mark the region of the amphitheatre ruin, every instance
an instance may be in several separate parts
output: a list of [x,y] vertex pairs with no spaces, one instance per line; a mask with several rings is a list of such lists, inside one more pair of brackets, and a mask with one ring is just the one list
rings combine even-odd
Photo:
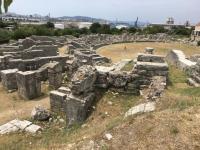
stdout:
[[[0,134],[4,135],[10,133],[22,131],[31,133],[42,134],[47,130],[45,125],[37,121],[49,120],[53,122],[53,129],[56,121],[63,123],[63,128],[69,129],[79,124],[87,127],[86,132],[104,132],[106,124],[113,118],[122,120],[136,116],[145,114],[150,115],[151,112],[162,110],[162,103],[169,105],[167,99],[169,93],[173,100],[177,91],[173,93],[176,88],[172,84],[184,84],[184,87],[177,88],[183,90],[185,87],[196,88],[200,87],[200,56],[199,52],[200,48],[192,45],[189,40],[179,40],[165,34],[145,35],[126,34],[119,35],[109,35],[99,34],[83,35],[78,38],[71,36],[50,37],[46,36],[33,36],[6,44],[0,45],[0,55],[1,77],[0,96],[2,107],[0,107],[0,120],[3,124],[0,128]],[[183,72],[188,75],[184,83],[172,83],[172,78],[179,78],[176,74],[184,74],[179,72]],[[30,116],[32,109],[37,105],[42,105],[35,108],[35,112],[33,122],[27,120]],[[120,104],[129,103],[129,107],[121,108]],[[80,131],[80,136],[87,135],[84,131]],[[113,135],[105,134],[108,139]],[[120,137],[116,137],[116,142],[118,142]],[[118,132],[123,129],[120,126]],[[48,128],[52,128],[50,124]]]

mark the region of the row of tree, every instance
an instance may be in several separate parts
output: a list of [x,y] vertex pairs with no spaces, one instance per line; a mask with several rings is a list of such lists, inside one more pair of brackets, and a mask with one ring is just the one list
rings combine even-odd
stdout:
[[82,34],[114,34],[131,33],[136,34],[134,33],[141,34],[150,34],[165,33],[171,35],[185,36],[189,37],[191,34],[192,29],[188,29],[183,27],[178,27],[171,29],[173,30],[169,30],[163,29],[165,28],[161,26],[147,27],[143,29],[133,27],[129,28],[125,28],[119,29],[115,28],[111,28],[110,25],[102,25],[98,23],[93,23],[89,29],[85,28],[80,29],[76,28],[67,28],[63,30],[59,29],[55,29],[53,23],[49,22],[47,24],[41,25],[30,25],[20,26],[15,23],[14,25],[15,27],[13,31],[7,31],[6,29],[2,29],[10,25],[10,23],[6,23],[0,22],[0,41],[6,41],[10,39],[16,39],[14,40],[25,38],[32,35],[47,36],[55,36],[72,35],[78,37]]

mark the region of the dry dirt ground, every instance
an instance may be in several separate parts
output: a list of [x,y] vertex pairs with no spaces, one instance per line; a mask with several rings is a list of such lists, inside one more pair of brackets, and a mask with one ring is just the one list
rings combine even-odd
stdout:
[[43,93],[41,97],[30,101],[24,100],[18,95],[17,91],[12,93],[8,93],[2,86],[0,83],[0,124],[6,123],[6,122],[17,118],[21,119],[30,117],[32,109],[37,105],[46,106],[46,108],[49,108],[49,102],[47,92],[48,89],[47,84],[43,84],[42,87],[42,91]]
[[[93,149],[112,150],[132,150],[136,149],[145,150],[177,150],[200,150],[200,88],[194,88],[187,85],[186,80],[187,76],[182,72],[173,67],[170,67],[170,84],[162,97],[158,103],[156,111],[152,113],[143,114],[124,119],[124,113],[131,107],[143,102],[143,98],[130,95],[121,94],[110,91],[105,91],[97,90],[99,101],[96,106],[93,107],[94,110],[91,115],[83,125],[77,125],[69,129],[65,128],[65,124],[57,122],[47,122],[43,123],[35,122],[37,124],[41,125],[44,129],[41,134],[31,135],[24,133],[20,133],[8,135],[0,136],[0,149],[16,150],[31,149],[51,149],[55,150],[59,149],[63,150],[76,149],[89,150]],[[19,115],[22,118],[29,119],[32,108],[39,103],[41,103],[45,106],[49,107],[49,102],[48,97],[44,96],[42,99],[34,101],[25,101],[19,98],[16,93],[8,94],[0,87],[0,99],[1,103],[0,108],[0,124],[13,119],[16,112],[24,112]],[[133,44],[127,44],[127,51],[129,49],[128,45],[131,45],[132,49],[138,49],[138,44],[142,51],[132,51],[128,52],[133,56],[127,55],[127,57],[119,53],[124,50],[124,45],[117,44],[118,48],[113,45],[107,47],[109,48],[113,46],[115,47],[110,50],[112,59],[116,61],[125,58],[131,58],[135,56],[137,52],[142,52],[145,47],[152,47],[157,49],[157,53],[166,53],[166,46],[162,47],[163,43],[144,43],[135,43]],[[198,53],[199,48],[195,47],[190,47],[186,45],[181,45],[182,48],[188,55]],[[114,137],[109,141],[105,139],[105,133],[109,133]],[[176,44],[169,44],[173,48],[178,48]],[[44,88],[45,93],[48,93],[48,89],[45,85]],[[115,51],[119,51],[114,55],[114,51]],[[159,48],[155,47],[158,44]],[[109,50],[105,47],[103,48]]]
[[191,55],[195,53],[199,53],[200,51],[200,47],[185,45],[187,44],[173,43],[159,43],[145,42],[142,42],[138,43],[133,43],[115,44],[111,45],[102,47],[97,50],[97,53],[103,56],[105,56],[109,58],[114,62],[117,62],[123,59],[132,59],[136,57],[138,52],[144,52],[145,47],[152,47],[156,50],[155,51],[156,54],[165,55],[172,49],[179,49],[184,51],[186,55],[190,56]]

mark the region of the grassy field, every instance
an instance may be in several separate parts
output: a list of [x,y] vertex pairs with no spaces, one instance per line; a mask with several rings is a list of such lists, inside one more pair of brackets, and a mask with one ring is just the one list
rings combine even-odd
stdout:
[[200,53],[200,47],[185,45],[187,44],[171,43],[159,43],[145,42],[141,42],[139,43],[133,43],[115,44],[99,48],[97,51],[97,53],[103,56],[105,56],[109,58],[114,62],[117,62],[123,59],[132,59],[136,57],[138,52],[139,53],[144,52],[145,47],[153,47],[155,50],[155,54],[164,55],[166,55],[170,50],[174,49],[178,49],[183,50],[186,55],[189,56],[196,53]]
[[[162,149],[176,149],[185,150],[192,149],[196,150],[200,149],[200,132],[199,128],[200,122],[200,88],[194,88],[187,85],[186,82],[187,76],[181,71],[171,66],[170,67],[170,84],[157,105],[157,108],[155,112],[134,116],[124,120],[124,115],[127,110],[133,106],[142,103],[144,98],[115,93],[111,91],[99,91],[99,101],[95,107],[91,115],[83,125],[77,125],[70,129],[65,128],[65,123],[61,123],[57,121],[40,123],[41,122],[34,122],[37,124],[42,126],[44,130],[40,134],[34,135],[30,135],[26,133],[22,133],[0,136],[0,149],[5,150],[42,149],[62,149],[76,149],[89,150],[93,148],[96,149],[112,149],[116,150],[123,149],[139,149],[143,150]],[[0,123],[4,123],[9,120],[15,118],[15,111],[24,111],[17,117],[29,119],[31,110],[34,105],[39,104],[49,107],[49,99],[46,94],[42,99],[34,101],[24,101],[19,98],[16,93],[8,94],[0,87],[0,99],[1,103],[0,110]],[[112,58],[115,61],[126,58],[131,58],[135,56],[137,52],[142,52],[144,48],[150,46],[155,48],[159,54],[166,54],[167,51],[166,44],[162,43],[149,43],[135,43],[130,46],[130,50],[126,49],[131,53],[125,57],[125,55],[120,55],[120,50],[116,48],[116,46],[121,47],[121,52],[125,44],[119,45],[112,45],[107,47],[115,47],[110,50]],[[187,55],[198,53],[199,48],[182,45]],[[105,133],[111,133],[114,138],[110,141],[106,141],[104,137]],[[171,47],[177,49],[177,44],[171,44]],[[100,48],[99,53],[105,52],[106,51]],[[131,65],[124,69],[129,70]],[[114,54],[114,50],[119,51]],[[44,86],[44,91],[48,91]],[[163,49],[161,45],[165,45]],[[138,50],[139,46],[141,50]],[[131,49],[136,51],[131,51]]]

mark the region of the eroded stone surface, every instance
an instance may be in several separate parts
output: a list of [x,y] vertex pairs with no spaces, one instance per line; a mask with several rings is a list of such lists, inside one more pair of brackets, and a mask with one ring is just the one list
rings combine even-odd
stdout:
[[20,131],[24,131],[35,134],[36,133],[41,130],[41,127],[36,125],[32,124],[32,122],[26,120],[22,121],[21,121],[17,119],[13,120],[5,124],[0,126],[0,134],[7,134],[16,132]]
[[30,71],[24,72],[21,71],[17,72],[16,76],[18,88],[18,92],[20,96],[21,96],[25,99],[33,99],[39,97],[41,94],[41,82],[36,73],[37,72]]
[[144,113],[147,112],[151,112],[155,110],[156,109],[156,105],[155,107],[156,103],[154,102],[149,102],[147,103],[141,104],[133,107],[126,112],[125,117],[125,118],[131,116],[138,114]]

